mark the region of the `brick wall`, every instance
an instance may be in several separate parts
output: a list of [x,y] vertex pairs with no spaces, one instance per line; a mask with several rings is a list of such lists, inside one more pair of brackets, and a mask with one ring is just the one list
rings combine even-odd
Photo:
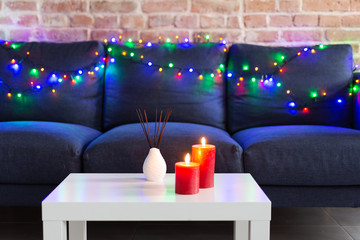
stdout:
[[89,40],[100,40],[121,34],[126,38],[140,39],[156,41],[160,34],[163,38],[169,37],[174,39],[177,34],[180,38],[189,37],[192,42],[198,34],[203,35],[209,33],[215,42],[221,37],[233,42],[256,43],[270,45],[306,45],[322,43],[348,43],[352,44],[356,61],[360,61],[360,0],[104,0],[0,0],[0,38],[8,40],[39,41],[55,41],[59,42]]

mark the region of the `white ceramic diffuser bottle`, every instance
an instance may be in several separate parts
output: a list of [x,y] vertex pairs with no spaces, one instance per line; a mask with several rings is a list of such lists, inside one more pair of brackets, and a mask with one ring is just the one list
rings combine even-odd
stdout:
[[161,153],[159,148],[162,138],[166,124],[169,118],[172,111],[171,108],[167,110],[165,115],[162,120],[163,112],[161,109],[160,113],[159,120],[157,114],[157,109],[156,112],[155,129],[153,142],[152,140],[147,116],[145,109],[144,112],[144,118],[140,109],[136,109],[137,113],[145,136],[149,145],[149,152],[143,164],[143,172],[145,176],[148,181],[157,182],[162,182],[166,174],[167,168],[166,162]]
[[164,179],[167,169],[166,163],[159,149],[154,147],[150,148],[149,152],[144,162],[143,167],[143,172],[147,180],[155,182],[160,182]]

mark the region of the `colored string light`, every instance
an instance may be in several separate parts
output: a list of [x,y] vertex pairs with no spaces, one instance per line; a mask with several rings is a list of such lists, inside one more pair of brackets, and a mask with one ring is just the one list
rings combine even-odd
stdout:
[[[274,85],[272,76],[284,71],[284,67],[296,57],[301,56],[302,52],[306,52],[310,51],[314,55],[317,51],[313,48],[305,47],[301,51],[297,52],[295,56],[288,58],[281,56],[281,64],[274,62],[276,69],[273,73],[267,74],[258,79],[253,76],[250,81],[254,83],[258,80],[266,86],[270,87]],[[151,67],[156,65],[161,73],[166,68],[173,68],[178,69],[177,77],[182,77],[182,70],[186,70],[191,73],[197,71],[199,80],[205,79],[203,73],[208,72],[210,77],[214,78],[216,72],[220,77],[225,68],[223,64],[219,65],[219,68],[215,70],[211,69],[198,69],[190,68],[184,69],[177,67],[172,61],[165,66],[161,66],[149,61],[144,63]],[[70,78],[72,83],[75,84],[81,80],[80,76],[86,72],[90,75],[93,75],[101,69],[105,68],[105,64],[101,64],[101,65],[86,67],[77,71],[76,76]],[[19,56],[10,60],[10,68],[14,73],[20,70],[21,66],[21,63],[25,58]],[[56,83],[60,83],[67,79],[67,76],[72,76],[76,74],[70,73],[66,74],[63,74],[63,78],[59,78],[56,74],[49,75],[49,81],[51,84]],[[16,96],[21,97],[23,92],[29,91],[28,89],[22,90],[17,90],[0,81],[0,84],[7,86],[9,90],[7,94],[8,98],[13,96],[12,91],[18,92]],[[44,72],[45,68],[36,67],[30,70],[29,75],[36,78],[40,78],[40,72]],[[13,44],[6,42],[0,46],[10,47],[7,49],[15,49],[22,46],[21,45]],[[49,86],[34,85],[33,81],[31,84],[33,90],[39,90]],[[352,96],[352,92],[356,92],[360,89],[358,85],[354,85],[348,95]],[[128,53],[124,51],[121,55],[125,56],[129,55],[130,57],[135,59],[135,52]],[[319,94],[316,92],[310,92],[310,97],[314,99],[318,98]],[[296,103],[293,101],[286,105],[291,108],[297,107]],[[249,71],[250,66],[246,65],[243,65],[242,72]],[[302,113],[309,113],[309,107],[302,107]],[[233,73],[230,72],[226,74],[229,79],[234,77]],[[343,103],[345,99],[341,98],[337,98],[337,103]],[[244,76],[236,77],[234,78],[244,82]],[[149,47],[153,46],[151,42],[147,42],[144,46]],[[109,63],[114,63],[116,58],[109,58]],[[327,46],[320,44],[317,49],[323,49]],[[275,86],[280,87],[282,86],[281,82],[276,82]],[[108,46],[107,50],[110,54],[112,52],[112,48]],[[111,38],[112,43],[117,42],[116,38]],[[255,72],[259,71],[259,66],[254,67]],[[55,93],[53,86],[49,84],[53,93]],[[221,44],[227,44],[222,39],[220,39]],[[139,63],[142,63],[143,55],[141,55]],[[184,42],[188,43],[190,39],[185,38]],[[322,92],[321,95],[326,97],[326,92]],[[26,56],[30,55],[30,51],[26,51]],[[286,93],[290,94],[292,90],[287,90]],[[99,52],[95,52],[95,56],[99,56]],[[133,42],[133,39],[128,39],[128,42]],[[359,79],[354,83],[359,84]],[[167,39],[166,42],[168,43],[172,42]],[[356,64],[354,69],[359,68]],[[210,38],[204,37],[207,41]],[[106,58],[103,58],[103,62],[105,62]],[[120,41],[123,38],[119,36]],[[50,68],[46,67],[48,72]],[[139,44],[143,43],[139,40]],[[239,82],[236,86],[240,86]],[[161,35],[158,39],[161,40]],[[107,42],[107,40],[103,42]]]
[[[278,81],[276,83],[273,77],[280,73],[285,73],[285,66],[304,53],[309,52],[313,54],[317,53],[317,49],[321,50],[326,48],[326,45],[321,44],[314,47],[305,47],[300,51],[298,51],[295,55],[290,57],[286,57],[283,55],[278,57],[278,61],[273,62],[273,64],[276,69],[272,72],[265,74],[261,75],[261,77],[257,78],[254,76],[249,76],[250,82],[254,84],[258,81],[261,85],[258,86],[265,86],[270,89],[273,86],[280,88],[282,87],[282,83]],[[248,76],[250,74],[254,75],[258,74],[259,67],[257,65],[253,68],[255,72],[249,74],[250,66],[248,65],[242,65],[241,70],[243,71],[237,71],[240,73],[240,77],[235,75],[236,82],[236,86],[242,86],[238,83],[244,81],[244,75]],[[309,92],[309,96],[313,101],[317,101],[320,96],[323,97],[327,96],[326,91],[316,91],[314,90]],[[354,92],[359,91],[359,80],[355,80],[355,85],[345,94],[348,96],[352,96]],[[285,105],[289,108],[298,108],[298,104],[294,101],[290,101]],[[310,111],[308,106],[300,108],[303,113],[309,113]],[[291,90],[287,88],[286,94],[293,98],[294,96]],[[339,104],[343,103],[346,100],[343,98],[339,98],[335,101]],[[233,75],[229,76],[227,77],[232,79]],[[356,64],[354,69],[359,68]]]
[[[3,81],[0,81],[0,85],[8,91],[6,95],[8,98],[12,98],[14,96],[21,98],[24,93],[29,93],[32,91],[42,91],[48,88],[53,94],[55,91],[54,87],[60,84],[70,76],[77,74],[84,75],[85,69],[90,76],[95,74],[94,70],[99,72],[99,64],[103,63],[101,60],[96,63],[85,66],[81,69],[74,71],[69,71],[60,73],[49,66],[39,66],[29,58],[31,51],[33,47],[33,44],[26,44],[29,50],[25,51],[25,56],[21,56],[17,50],[25,45],[25,44],[5,42],[0,43],[0,47],[7,51],[12,58],[9,62],[9,66],[8,70],[11,70],[14,76],[22,71],[24,63],[28,67],[32,67],[27,73],[33,80],[29,82],[28,88],[20,89],[16,88],[12,86],[11,81],[7,83]],[[34,83],[35,79],[43,79],[46,81],[40,80],[44,83]],[[95,51],[94,54],[95,56],[99,56],[99,52]],[[64,78],[58,78],[59,75]]]
[[[144,61],[144,56],[140,54],[140,59],[139,56],[134,52],[129,52],[124,50],[123,52],[122,50],[122,56],[127,59],[135,62],[140,64],[144,64],[148,66],[149,67],[156,67],[159,72],[163,72],[165,68],[166,69],[177,69],[178,71],[177,75],[178,77],[182,77],[183,76],[183,72],[181,71],[189,71],[187,72],[191,73],[195,72],[198,73],[198,77],[201,81],[204,77],[204,73],[205,74],[211,78],[215,78],[216,73],[218,77],[222,77],[222,73],[225,69],[225,68],[224,64],[220,64],[218,69],[213,70],[215,69],[200,69],[191,67],[189,68],[185,68],[177,66],[176,65],[175,63],[171,62],[165,65],[161,65],[153,62],[154,61]],[[143,45],[139,45],[139,44],[131,47],[131,48],[144,46],[149,48],[153,47],[157,47],[158,46],[154,46],[151,42],[148,42]],[[164,44],[168,44],[172,41],[168,38]],[[161,35],[159,39],[162,39]],[[187,39],[185,39],[185,42],[187,42]],[[110,63],[114,62],[110,60]],[[110,48],[112,47],[107,47]]]

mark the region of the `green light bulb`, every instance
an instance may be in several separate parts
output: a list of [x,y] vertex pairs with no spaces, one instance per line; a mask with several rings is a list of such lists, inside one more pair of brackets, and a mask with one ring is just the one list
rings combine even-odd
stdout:
[[208,33],[206,36],[205,34],[205,39],[208,40],[210,39],[210,35]]
[[244,72],[245,71],[249,70],[249,66],[248,65],[244,65],[243,68]]
[[253,76],[251,79],[252,82],[255,82],[256,80],[255,76],[254,78]]
[[173,63],[169,63],[168,67],[169,65],[169,68],[173,68],[174,66],[174,64]]
[[37,78],[39,77],[39,70],[35,68],[34,68],[32,69],[31,69],[29,74]]
[[132,52],[130,54],[131,57],[134,57],[135,54]]
[[18,97],[20,98],[22,95],[21,93],[18,93],[17,96]]
[[169,38],[167,38],[166,41],[167,43],[171,43],[171,39]]
[[108,52],[111,52],[112,50],[112,48],[108,48]]
[[129,38],[128,41],[130,43],[134,42],[133,41],[132,38]]
[[277,87],[281,87],[282,84],[281,83],[277,83]]
[[316,98],[318,95],[319,94],[315,91],[314,91],[310,93],[310,95],[312,98]]
[[225,66],[224,68],[224,64],[220,64],[219,67],[220,70],[224,70]]

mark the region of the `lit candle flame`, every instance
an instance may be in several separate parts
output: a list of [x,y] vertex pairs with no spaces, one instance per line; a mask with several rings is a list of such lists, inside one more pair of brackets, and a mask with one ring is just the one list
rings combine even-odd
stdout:
[[202,137],[201,141],[202,147],[205,147],[206,141],[204,137]]
[[185,157],[185,164],[188,165],[189,165],[190,161],[190,155],[188,152]]

